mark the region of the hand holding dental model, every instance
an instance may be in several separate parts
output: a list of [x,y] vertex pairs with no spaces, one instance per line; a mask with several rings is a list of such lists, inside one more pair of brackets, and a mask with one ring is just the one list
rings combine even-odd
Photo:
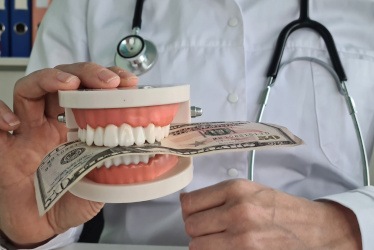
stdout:
[[[43,216],[39,217],[36,204],[33,183],[33,176],[43,157],[56,146],[66,141],[67,130],[64,125],[57,122],[56,116],[64,111],[57,103],[57,90],[77,90],[80,85],[89,88],[101,88],[106,89],[137,84],[136,78],[117,68],[107,69],[91,63],[80,63],[69,65],[62,65],[52,69],[41,70],[19,80],[15,88],[14,107],[14,115],[4,103],[0,105],[0,230],[18,246],[31,247],[41,244],[72,227],[82,224],[92,218],[103,207],[102,203],[83,200],[67,192],[56,205]],[[281,245],[288,249],[319,248],[360,249],[360,234],[355,216],[351,211],[335,203],[309,201],[282,193],[246,180],[233,180],[181,195],[181,205],[187,233],[191,238],[191,249],[243,249],[252,247],[256,248],[271,249]],[[14,130],[13,135],[7,132]]]
[[[104,205],[101,203],[84,200],[68,193],[43,217],[38,216],[33,183],[34,173],[45,154],[60,144],[66,141],[66,135],[67,131],[64,124],[59,123],[56,118],[64,110],[58,106],[57,90],[72,90],[82,86],[89,88],[114,88],[120,86],[128,86],[136,84],[138,79],[118,68],[107,69],[98,65],[87,63],[79,63],[70,65],[62,65],[52,69],[41,70],[19,80],[16,85],[14,96],[14,115],[4,103],[0,102],[0,230],[19,247],[31,247],[41,243],[70,228],[81,224],[87,221],[97,214]],[[6,132],[14,130],[13,134]]]

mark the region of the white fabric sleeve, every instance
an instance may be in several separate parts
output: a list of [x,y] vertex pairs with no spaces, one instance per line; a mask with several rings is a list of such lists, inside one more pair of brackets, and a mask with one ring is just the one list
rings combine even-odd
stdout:
[[[45,244],[40,246],[36,248],[33,249],[36,250],[49,250],[65,246],[74,242],[77,242],[79,238],[83,228],[83,225],[73,228],[71,228],[65,232],[59,235],[58,235]],[[22,250],[31,250],[29,249],[19,249]]]
[[374,192],[374,186],[367,186],[358,189],[339,194],[323,197],[317,200],[328,200],[336,202],[352,210],[355,214],[357,218],[359,225],[361,233],[363,250],[370,250],[374,249]]

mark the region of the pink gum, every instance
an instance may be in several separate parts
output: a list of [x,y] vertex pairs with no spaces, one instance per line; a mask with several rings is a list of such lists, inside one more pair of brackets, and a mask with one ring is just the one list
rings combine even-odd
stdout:
[[178,110],[179,103],[175,104],[170,104],[154,106],[144,107],[122,108],[100,109],[72,109],[75,119],[78,125],[82,129],[86,129],[87,124],[94,129],[98,127],[105,127],[110,124],[112,124],[118,127],[125,123],[133,127],[137,127],[139,126],[146,127],[152,123],[156,126],[165,126],[170,124],[173,120]]

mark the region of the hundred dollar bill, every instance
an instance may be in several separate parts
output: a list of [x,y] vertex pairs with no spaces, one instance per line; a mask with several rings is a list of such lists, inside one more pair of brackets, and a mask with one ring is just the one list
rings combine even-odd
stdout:
[[161,143],[147,144],[140,146],[135,145],[127,147],[118,146],[113,148],[93,146],[89,146],[85,143],[78,141],[68,142],[59,146],[45,156],[35,174],[35,189],[37,198],[37,202],[40,215],[48,211],[59,199],[66,192],[77,182],[83,178],[92,169],[103,165],[103,162],[107,159],[122,155],[139,154],[171,154],[186,157],[211,153],[217,153],[235,151],[246,151],[264,149],[271,147],[294,146],[302,144],[302,140],[288,131],[286,128],[269,124],[246,122],[211,122],[207,123],[175,124],[170,127],[169,136],[162,140]]

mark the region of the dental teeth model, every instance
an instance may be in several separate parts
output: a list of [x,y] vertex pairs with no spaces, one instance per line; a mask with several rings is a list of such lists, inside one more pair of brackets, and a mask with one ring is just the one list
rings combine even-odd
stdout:
[[[131,89],[87,90],[59,91],[59,98],[60,106],[65,108],[65,118],[68,131],[68,141],[79,140],[90,146],[100,146],[111,147],[150,144],[159,142],[168,136],[171,123],[189,123],[191,117],[188,84],[179,86],[151,87]],[[160,154],[152,155],[136,155],[116,156],[105,160],[102,166],[93,169],[70,190],[73,194],[85,199],[107,202],[132,202],[153,199],[175,192],[185,187],[192,179],[193,168],[191,158],[182,159],[174,155]]]

